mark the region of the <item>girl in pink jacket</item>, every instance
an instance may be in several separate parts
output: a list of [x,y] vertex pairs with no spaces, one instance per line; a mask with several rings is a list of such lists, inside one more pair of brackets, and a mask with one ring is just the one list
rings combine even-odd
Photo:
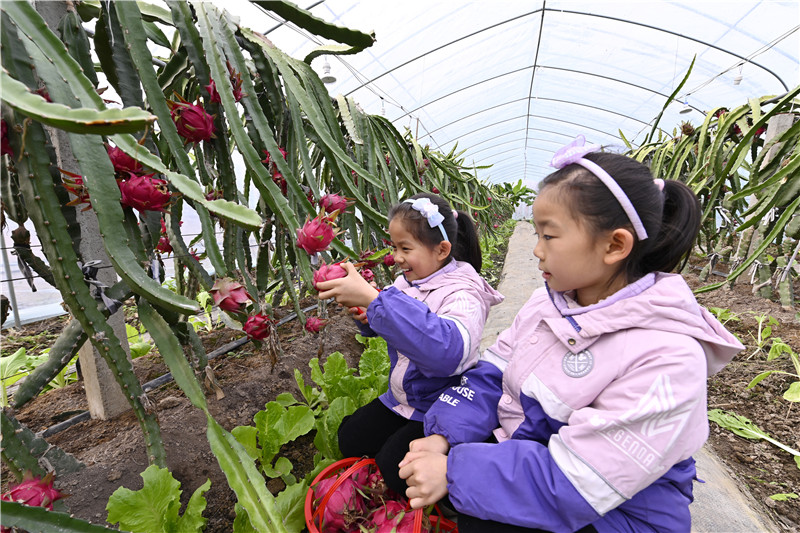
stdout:
[[401,494],[406,488],[405,481],[398,476],[398,464],[408,450],[410,441],[423,437],[423,416],[443,390],[458,383],[460,374],[477,363],[482,332],[490,307],[502,301],[502,296],[479,275],[482,259],[475,226],[467,213],[454,211],[442,197],[422,192],[393,207],[389,213],[389,227],[395,263],[403,272],[389,288],[379,291],[366,282],[350,263],[344,265],[349,274],[344,278],[318,283],[321,299],[333,297],[344,306],[366,308],[366,320],[360,325],[363,335],[370,336],[379,335],[386,340],[391,364],[388,391],[343,420],[338,432],[340,450],[345,457],[373,456],[388,486]]
[[678,181],[654,180],[646,166],[624,156],[597,152],[598,146],[585,146],[581,137],[555,154],[552,165],[560,169],[543,180],[532,210],[538,238],[534,251],[546,286],[535,292],[506,331],[482,355],[478,365],[464,374],[460,385],[447,390],[425,415],[425,438],[412,442],[400,469],[412,507],[423,507],[447,495],[458,513],[459,532],[690,532],[694,454],[707,438],[706,379],[732,359],[743,346],[698,304],[683,278],[671,273],[689,253],[700,226],[700,204],[690,189]]

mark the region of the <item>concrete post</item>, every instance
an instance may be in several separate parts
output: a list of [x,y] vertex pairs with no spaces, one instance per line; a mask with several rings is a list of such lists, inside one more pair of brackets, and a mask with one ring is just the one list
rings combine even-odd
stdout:
[[[131,407],[105,361],[88,340],[79,350],[79,359],[91,418],[108,419],[127,410]],[[100,236],[98,220],[92,209],[77,213],[82,235],[80,251],[83,261],[102,260],[101,267],[111,265]],[[79,166],[72,152],[66,132],[48,127],[60,168],[71,172],[80,173]],[[67,2],[37,0],[34,6],[51,29],[56,33],[59,22],[67,10]],[[121,308],[107,320],[130,357],[123,312]],[[113,268],[100,268],[97,277],[98,281],[110,286],[117,282],[117,276]]]

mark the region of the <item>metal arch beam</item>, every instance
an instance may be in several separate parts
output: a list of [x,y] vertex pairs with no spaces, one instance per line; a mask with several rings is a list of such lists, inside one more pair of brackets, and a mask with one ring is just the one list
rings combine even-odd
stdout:
[[[526,137],[526,141],[530,141],[545,142],[557,144],[560,146],[564,145],[558,142],[545,139]],[[520,142],[523,140],[520,138],[516,138],[512,140],[507,141],[493,145],[494,146],[499,146],[513,142]],[[465,156],[472,156],[483,151],[490,149],[492,147],[486,147],[473,152],[470,154],[465,154]],[[524,148],[525,150],[530,149],[537,149],[533,146],[529,146],[526,144]],[[527,129],[523,130],[518,131],[527,131]],[[471,146],[474,147],[475,145]]]
[[[521,115],[500,121],[472,130],[442,143],[442,145],[446,145],[460,138],[484,129],[513,120],[530,117],[539,118],[572,125],[580,127],[580,128],[589,129],[610,137],[619,139],[619,136],[614,134],[608,133],[604,131],[589,127],[584,125],[560,119],[542,116],[540,115]],[[557,132],[549,132],[565,136],[571,138],[571,136]],[[533,131],[536,129],[530,128],[527,129]]]
[[[484,79],[451,92],[429,101],[411,110],[407,110],[403,109],[405,113],[395,118],[390,119],[391,123],[400,120],[413,113],[431,104],[450,97],[463,91],[487,82],[496,80],[505,76],[518,73],[528,69],[534,68],[534,66],[527,66]],[[659,91],[617,78],[583,71],[579,70],[541,65],[537,65],[535,68],[545,69],[568,72],[605,79],[613,82],[634,87],[650,93],[656,94],[666,99],[670,96]],[[689,107],[703,114],[703,111],[693,106]]]
[[675,36],[695,42],[733,56],[755,66],[759,67],[773,76],[780,82],[786,92],[789,88],[782,78],[768,68],[758,63],[751,61],[744,57],[731,51],[693,37],[666,29],[638,22],[631,21],[607,15],[595,14],[577,11],[565,10],[548,8],[544,7],[544,11],[601,18],[643,27]]
[[344,95],[349,96],[354,92],[387,75],[395,71],[428,55],[476,35],[514,21],[540,12],[543,9],[536,9],[536,10],[526,13],[517,16],[497,23],[486,27],[463,36],[459,38],[434,48],[382,73],[375,77],[368,80]]
[[[536,97],[527,97],[514,100],[486,108],[464,116],[432,130],[419,138],[422,139],[435,132],[452,125],[460,121],[497,108],[526,100],[531,100],[555,102],[584,107],[612,114],[644,124],[650,124],[632,116],[600,107],[567,100]],[[664,131],[662,127],[657,129]]]

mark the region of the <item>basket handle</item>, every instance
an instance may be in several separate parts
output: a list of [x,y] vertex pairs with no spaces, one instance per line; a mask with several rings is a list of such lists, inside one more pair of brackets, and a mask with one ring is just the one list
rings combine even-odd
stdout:
[[413,530],[414,533],[421,533],[422,529],[422,525],[423,517],[422,508],[413,511],[414,515]]
[[324,510],[328,501],[338,487],[357,470],[375,463],[374,459],[368,458],[364,458],[359,460],[338,476],[325,495],[317,506],[312,516],[312,521],[316,524],[316,520]]

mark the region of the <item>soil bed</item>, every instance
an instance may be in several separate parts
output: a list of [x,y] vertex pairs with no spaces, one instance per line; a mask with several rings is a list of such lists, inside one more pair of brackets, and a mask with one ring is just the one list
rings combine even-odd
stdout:
[[[795,373],[787,355],[767,363],[765,352],[759,352],[750,334],[756,330],[756,315],[770,315],[780,322],[771,335],[784,341],[796,352],[800,351],[800,325],[796,310],[783,310],[779,304],[752,294],[750,284],[738,283],[733,287],[697,295],[701,305],[728,309],[739,317],[725,324],[748,346],[730,365],[709,380],[709,408],[719,408],[744,415],[783,444],[796,449],[800,448],[800,405],[794,405],[781,397],[795,378],[780,374],[771,376],[752,389],[746,387],[755,376],[769,368]],[[209,393],[208,402],[214,418],[227,429],[252,424],[252,416],[283,391],[298,394],[293,369],[299,369],[308,383],[310,379],[309,361],[320,354],[322,362],[331,353],[339,350],[354,367],[364,347],[354,339],[357,329],[349,316],[331,306],[332,321],[321,335],[306,334],[295,319],[278,329],[283,354],[273,366],[267,355],[249,343],[210,362],[226,397],[219,399]],[[147,466],[141,430],[133,414],[127,413],[108,421],[90,420],[75,425],[46,439],[85,463],[85,469],[59,479],[57,487],[72,495],[65,501],[71,514],[104,525],[108,498],[120,485],[136,491],[142,487],[141,473]],[[182,486],[184,503],[196,488],[211,478],[211,488],[206,494],[207,532],[231,531],[235,499],[208,445],[204,415],[192,405],[173,381],[148,394],[157,407],[170,470]],[[779,531],[800,531],[800,500],[777,501],[769,498],[772,494],[800,494],[800,472],[791,455],[765,441],[751,441],[711,424],[710,445],[762,512],[773,518]],[[16,413],[17,418],[34,431],[41,431],[87,408],[83,386],[80,382],[39,396]],[[282,450],[295,466],[295,473],[301,476],[312,468],[313,436],[307,436]],[[156,354],[134,360],[135,371],[142,384],[168,372]],[[223,329],[201,335],[208,352],[242,336],[241,332]],[[12,332],[17,336],[45,331],[57,333],[65,319],[51,319]],[[685,276],[692,287],[702,286],[694,273]],[[267,485],[274,493],[282,489],[282,482],[274,480]],[[3,469],[3,490],[10,475]]]

